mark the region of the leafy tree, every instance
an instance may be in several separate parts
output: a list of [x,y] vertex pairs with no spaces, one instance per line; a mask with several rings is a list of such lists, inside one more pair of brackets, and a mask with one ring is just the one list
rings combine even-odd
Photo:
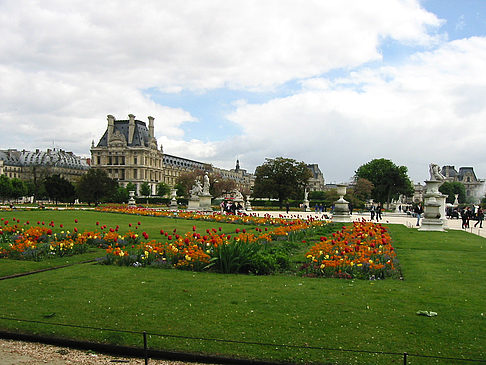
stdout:
[[355,185],[352,190],[357,199],[361,200],[361,201],[365,202],[371,198],[374,186],[372,182],[365,178],[358,178]]
[[313,191],[309,192],[309,200],[318,201],[322,201],[326,199],[326,192],[324,191]]
[[77,186],[77,194],[80,200],[88,203],[89,204],[93,203],[97,204],[105,198],[108,198],[113,195],[118,185],[116,181],[108,177],[107,173],[100,169],[90,169],[86,174],[81,177]]
[[404,166],[397,166],[391,161],[383,158],[381,159],[375,159],[359,167],[355,174],[356,178],[363,178],[369,180],[374,186],[371,196],[376,201],[383,203],[390,203],[391,199],[397,199],[400,193],[401,194],[408,196],[412,195],[414,191],[413,185],[407,174],[408,169]]
[[157,195],[162,197],[170,193],[170,187],[166,184],[167,183],[161,182],[157,184]]
[[455,199],[455,194],[459,194],[458,199],[459,203],[461,203],[461,204],[466,202],[466,193],[465,186],[460,182],[450,182],[446,181],[439,187],[439,191],[443,194],[447,195],[446,202],[451,204],[454,203]]
[[75,194],[75,189],[73,185],[66,179],[57,174],[50,176],[46,177],[44,182],[46,189],[48,197],[56,202],[56,203],[61,202],[74,202]]
[[143,182],[141,185],[140,190],[140,194],[143,196],[150,196],[151,194],[151,190],[150,186],[148,182]]
[[127,182],[126,188],[128,192],[130,191],[134,191],[136,195],[137,188],[136,190],[136,185],[134,183],[130,182],[128,184]]
[[218,197],[222,196],[225,192],[229,192],[234,191],[237,187],[236,182],[233,180],[224,178],[221,174],[209,174],[210,184],[210,192],[213,197]]
[[113,195],[109,198],[109,201],[115,203],[124,203],[128,202],[129,198],[129,191],[126,187],[118,186],[114,191]]
[[27,195],[28,191],[26,184],[21,180],[17,178],[12,178],[11,181],[12,188],[12,192],[11,196],[15,199],[17,199]]
[[11,197],[12,193],[12,184],[10,179],[5,175],[0,175],[0,198],[2,198],[2,202]]
[[195,171],[190,171],[182,173],[177,179],[175,187],[177,190],[177,195],[187,197],[189,196],[189,192],[194,184],[196,179],[200,179],[204,175],[204,171],[200,170],[193,170]]
[[298,162],[292,159],[278,157],[274,159],[267,159],[263,165],[257,167],[255,173],[254,196],[259,197],[278,198],[280,208],[282,208],[283,203],[286,199],[293,198],[302,198],[305,187],[312,174],[304,162]]

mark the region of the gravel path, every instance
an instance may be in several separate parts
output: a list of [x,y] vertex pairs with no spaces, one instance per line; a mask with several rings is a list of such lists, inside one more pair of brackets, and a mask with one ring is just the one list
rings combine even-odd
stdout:
[[[0,339],[0,365],[43,365],[47,364],[51,365],[80,364],[78,365],[123,364],[144,364],[144,359],[113,357],[101,354],[37,343],[26,342]],[[182,365],[186,364],[199,365],[203,365],[201,364],[148,359],[150,365]]]

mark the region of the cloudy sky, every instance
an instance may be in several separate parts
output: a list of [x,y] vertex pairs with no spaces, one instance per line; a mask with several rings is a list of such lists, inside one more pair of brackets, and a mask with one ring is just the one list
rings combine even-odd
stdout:
[[359,166],[375,158],[386,158],[408,167],[410,176],[416,183],[428,178],[428,164],[473,166],[479,178],[486,178],[486,0],[342,0],[338,1],[306,0],[241,0],[130,1],[0,0],[0,149],[61,148],[88,157],[91,141],[98,142],[106,128],[108,113],[125,120],[130,112],[144,122],[150,114],[155,118],[155,134],[166,153],[210,163],[223,168],[232,168],[239,157],[241,167],[253,172],[267,158],[286,157],[309,163],[318,163],[327,183],[349,181]]

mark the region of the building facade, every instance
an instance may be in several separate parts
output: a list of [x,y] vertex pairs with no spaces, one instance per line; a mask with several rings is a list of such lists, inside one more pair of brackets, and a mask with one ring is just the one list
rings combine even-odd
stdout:
[[128,120],[117,120],[111,115],[107,116],[107,129],[96,146],[92,142],[91,153],[91,167],[105,170],[109,177],[116,179],[123,187],[132,182],[135,186],[138,194],[142,183],[147,182],[150,186],[152,194],[156,194],[156,185],[161,182],[173,187],[181,174],[197,170],[210,173],[219,173],[225,178],[234,179],[239,185],[252,184],[252,175],[240,169],[237,163],[237,171],[216,168],[209,164],[163,153],[163,147],[158,148],[156,139],[154,135],[154,117],[148,117],[148,129],[145,122],[136,119],[131,113]]
[[17,178],[26,181],[34,181],[49,176],[57,174],[73,183],[77,181],[84,174],[89,170],[89,161],[73,154],[72,152],[67,152],[61,149],[48,149],[45,151],[35,150],[37,151],[28,151],[24,150],[20,151],[14,149],[0,150],[0,175],[5,175],[10,178]]
[[312,175],[308,183],[308,190],[311,191],[324,191],[325,189],[325,181],[322,173],[320,169],[319,168],[318,164],[307,164],[308,169],[311,171]]
[[466,196],[467,200],[473,203],[479,203],[485,195],[485,180],[477,178],[475,173],[473,167],[460,167],[458,172],[454,166],[443,166],[441,172],[445,177],[447,181],[454,182],[459,182],[463,184],[465,188],[466,192]]

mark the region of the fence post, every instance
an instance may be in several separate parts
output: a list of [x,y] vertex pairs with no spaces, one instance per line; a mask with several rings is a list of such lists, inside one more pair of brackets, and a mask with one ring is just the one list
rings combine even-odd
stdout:
[[148,365],[148,358],[147,341],[147,335],[145,330],[143,333],[144,349],[145,365]]
[[406,365],[407,365],[407,354],[408,356],[407,352],[404,352],[403,357],[403,364]]

